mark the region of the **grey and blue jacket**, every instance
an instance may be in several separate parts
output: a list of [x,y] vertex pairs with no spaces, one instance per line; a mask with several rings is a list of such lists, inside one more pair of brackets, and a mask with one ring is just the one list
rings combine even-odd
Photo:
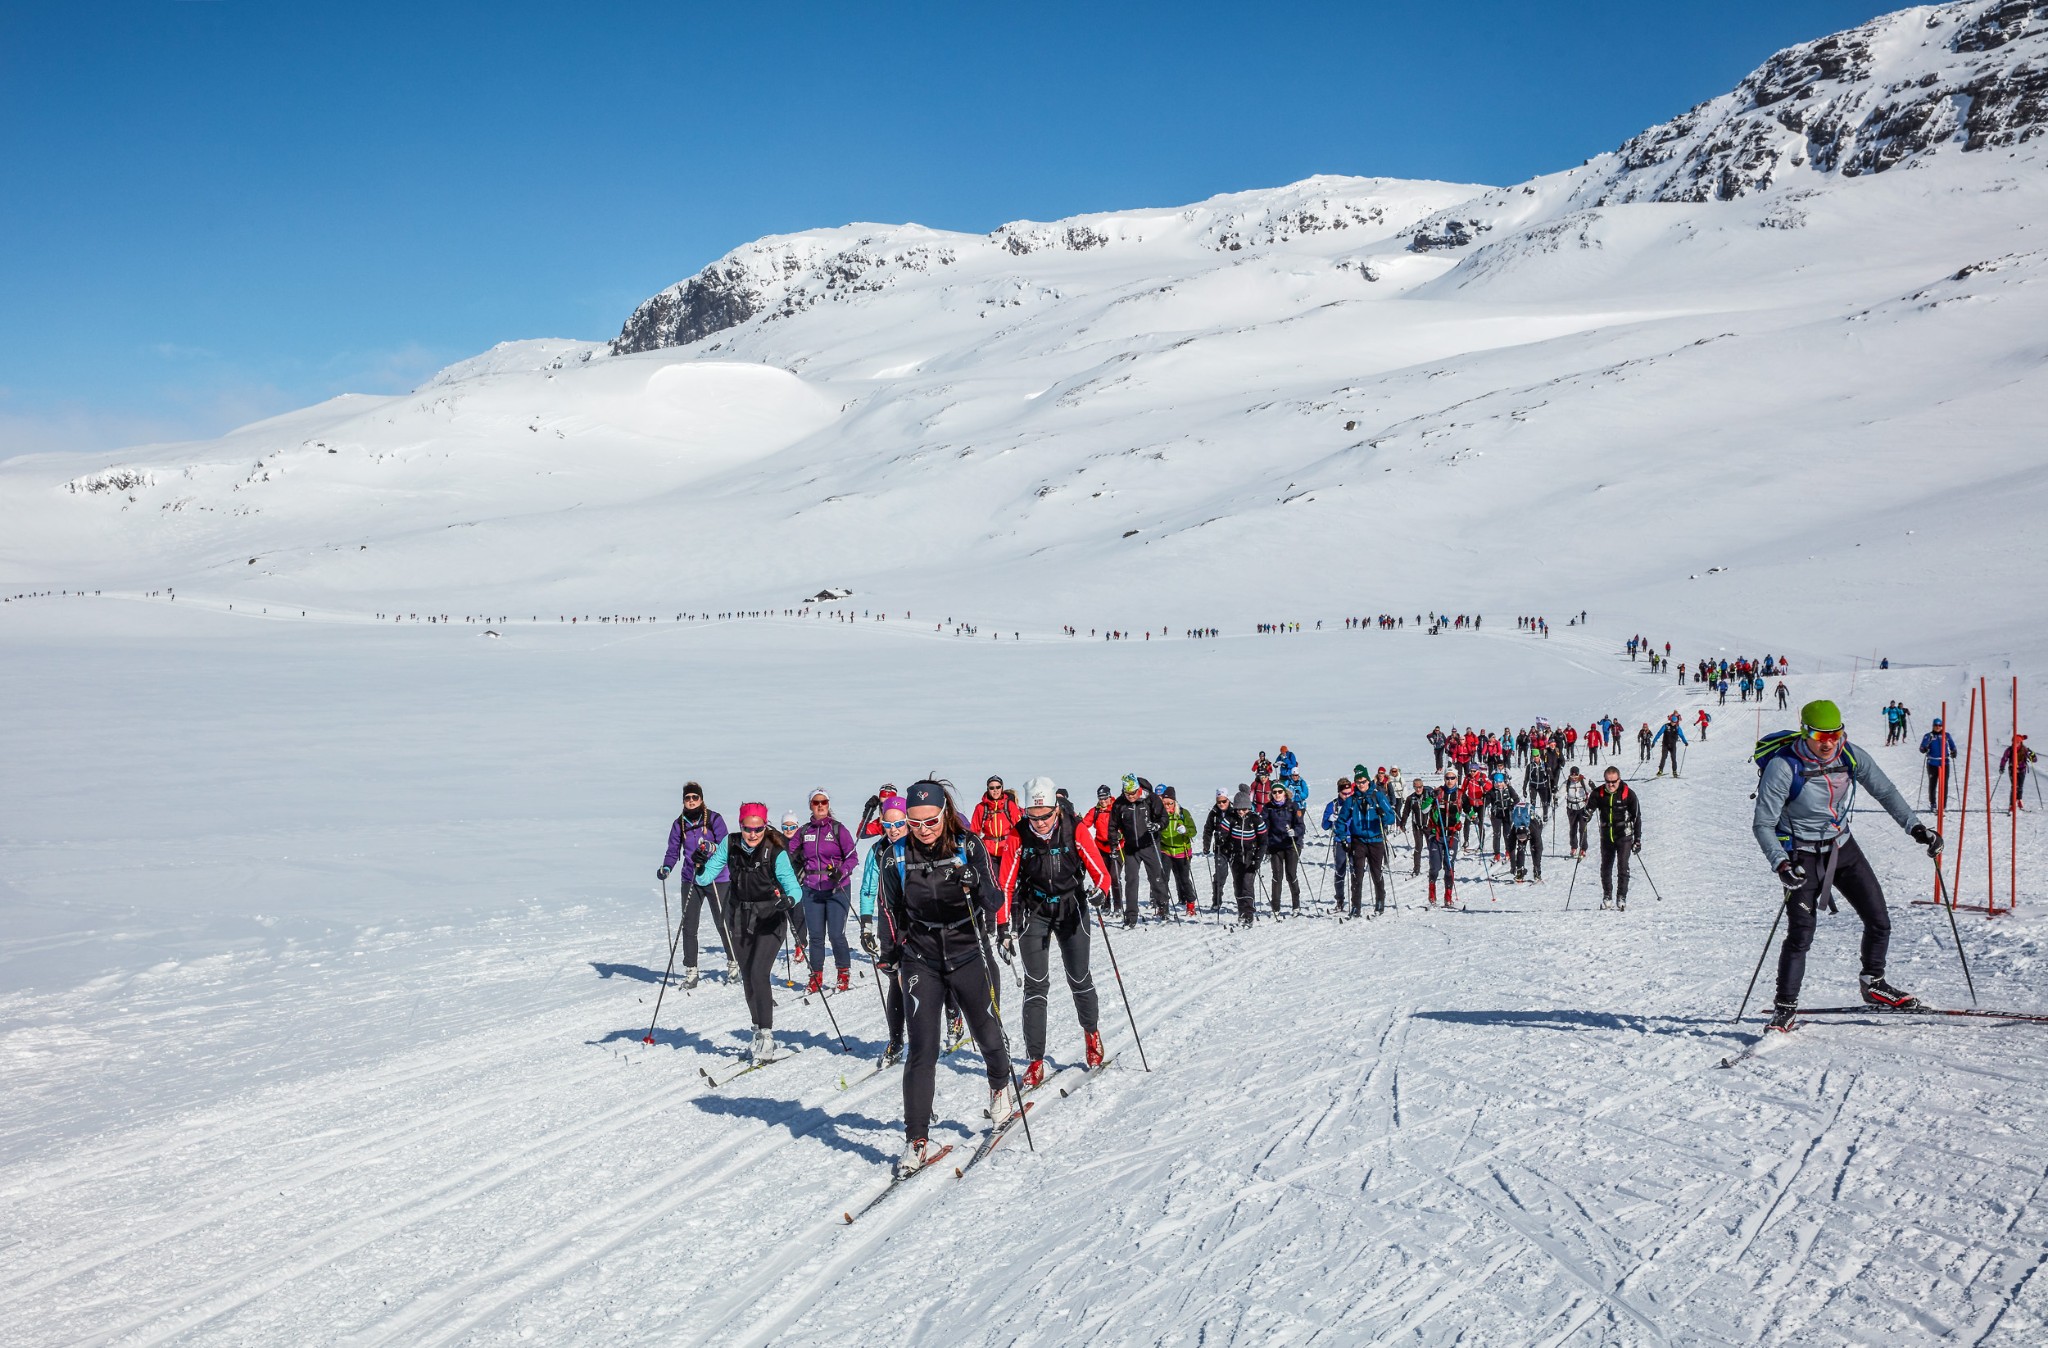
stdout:
[[[1788,857],[1788,848],[1807,851],[1822,850],[1851,833],[1849,817],[1859,787],[1866,789],[1903,829],[1911,829],[1918,821],[1913,809],[1868,753],[1845,740],[1834,760],[1824,766],[1817,762],[1804,742],[1768,760],[1760,774],[1752,830],[1766,859],[1774,868]],[[1803,787],[1794,795],[1794,779],[1803,777]],[[1800,760],[1795,773],[1794,755]]]

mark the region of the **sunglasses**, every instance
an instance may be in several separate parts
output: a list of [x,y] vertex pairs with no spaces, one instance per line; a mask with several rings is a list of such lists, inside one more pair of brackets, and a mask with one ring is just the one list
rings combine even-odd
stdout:
[[938,817],[921,820],[906,820],[907,826],[920,831],[935,830],[941,827],[943,820]]
[[821,805],[829,806],[830,802],[829,798],[825,797],[815,797],[810,801],[810,805],[815,808]]
[[683,799],[687,801],[694,800],[701,800],[702,796],[698,793],[692,792],[684,794]]
[[765,824],[751,825],[742,824],[740,831],[744,834],[755,834],[764,833],[767,827]]
[[905,828],[908,822],[904,820],[899,820],[891,821],[885,820],[881,822],[884,830],[896,830]]

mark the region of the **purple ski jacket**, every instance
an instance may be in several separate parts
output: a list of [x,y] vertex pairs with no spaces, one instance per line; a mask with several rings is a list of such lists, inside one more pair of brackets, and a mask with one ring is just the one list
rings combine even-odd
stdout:
[[[699,849],[707,857],[727,835],[727,827],[721,816],[707,806],[702,821],[689,825],[680,814],[672,825],[663,866],[673,870],[685,848],[690,852],[689,870],[694,873],[699,864]],[[722,869],[712,882],[724,883],[729,881],[729,871]]]
[[822,821],[813,820],[802,825],[789,838],[787,850],[804,889],[828,892],[850,886],[859,868],[859,860],[855,840],[847,828],[829,816]]

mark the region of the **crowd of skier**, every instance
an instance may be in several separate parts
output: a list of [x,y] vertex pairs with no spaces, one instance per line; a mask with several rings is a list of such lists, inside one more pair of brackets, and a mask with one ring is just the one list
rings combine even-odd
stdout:
[[[776,1061],[774,966],[780,956],[801,964],[805,993],[823,999],[852,990],[851,921],[875,971],[889,1036],[880,1067],[903,1064],[906,1151],[895,1173],[908,1176],[935,1158],[928,1138],[937,1058],[971,1038],[987,1071],[993,1139],[1022,1113],[1028,1095],[1048,1081],[1047,1026],[1053,955],[1057,953],[1082,1035],[1081,1062],[1091,1074],[1105,1064],[1091,949],[1098,936],[1114,965],[1110,927],[1189,922],[1207,921],[1241,926],[1314,915],[1369,921],[1390,911],[1404,851],[1408,879],[1427,877],[1422,907],[1454,911],[1471,902],[1471,886],[1543,882],[1546,851],[1578,866],[1598,852],[1600,908],[1625,913],[1645,840],[1637,782],[1680,775],[1691,738],[1676,708],[1655,727],[1606,715],[1563,725],[1433,727],[1422,736],[1430,767],[1355,764],[1318,805],[1290,747],[1254,756],[1245,780],[1191,807],[1177,788],[1129,772],[1082,804],[1042,775],[1014,789],[994,774],[967,806],[936,776],[875,789],[849,827],[821,787],[774,829],[765,803],[743,802],[732,832],[696,782],[687,783],[657,877],[682,874],[669,966],[680,952],[684,990],[699,982],[699,920],[708,910],[754,1026],[749,1070]],[[1784,891],[1785,928],[1770,1030],[1792,1029],[1816,911],[1839,893],[1864,922],[1861,987],[1867,1004],[1905,1011],[1919,1003],[1884,979],[1889,924],[1881,890],[1849,831],[1856,791],[1864,790],[1933,856],[1942,845],[1866,753],[1849,743],[1833,702],[1804,705],[1798,726],[1758,742],[1755,836]],[[1743,699],[1787,698],[1784,657],[1677,661],[1680,680],[1714,696],[1732,682]],[[1001,1022],[998,959],[1021,971],[1023,1054],[1014,1060]],[[1938,720],[1920,744],[1933,800],[1956,748]],[[1625,651],[1660,672],[1672,654],[1634,636]],[[2021,736],[2007,749],[2015,791],[2035,759]],[[1909,713],[1895,702],[1886,709],[1887,745],[1902,742]],[[1691,726],[1704,742],[1713,715],[1697,707]],[[1565,846],[1547,848],[1561,812]],[[1525,616],[1517,626],[1541,633],[1547,620]],[[1401,625],[1384,615],[1346,625]],[[1335,905],[1320,904],[1325,875]]]

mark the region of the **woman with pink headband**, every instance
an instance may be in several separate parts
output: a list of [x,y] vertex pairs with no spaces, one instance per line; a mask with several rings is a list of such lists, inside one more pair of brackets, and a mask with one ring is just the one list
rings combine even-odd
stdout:
[[707,884],[723,870],[729,875],[728,929],[736,945],[742,984],[754,1030],[751,1054],[757,1065],[774,1059],[773,1000],[770,985],[773,962],[787,932],[790,918],[802,902],[802,893],[787,855],[785,836],[768,826],[768,810],[764,803],[748,802],[739,807],[739,831],[720,840],[696,873],[696,884]]

